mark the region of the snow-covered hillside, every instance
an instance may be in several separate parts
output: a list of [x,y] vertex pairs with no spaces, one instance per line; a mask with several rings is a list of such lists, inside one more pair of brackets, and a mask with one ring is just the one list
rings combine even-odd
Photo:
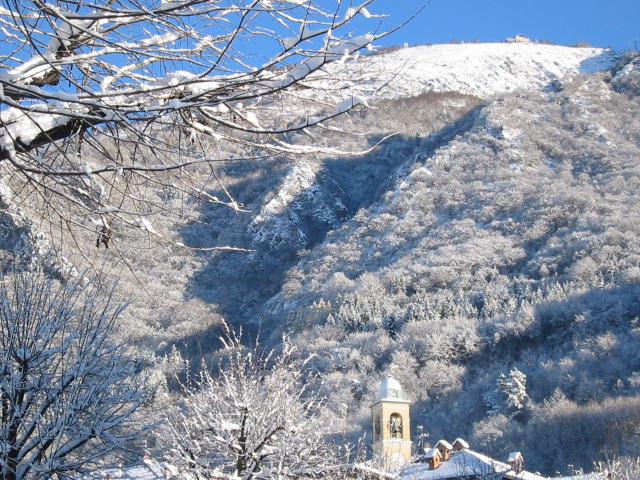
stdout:
[[[639,429],[640,358],[624,352],[638,350],[640,254],[638,133],[639,123],[640,62],[611,51],[538,45],[476,44],[408,48],[360,58],[339,68],[359,68],[371,87],[380,87],[396,73],[395,80],[369,102],[373,109],[355,112],[338,120],[342,128],[375,136],[395,130],[400,132],[363,161],[370,175],[387,159],[396,166],[369,204],[361,202],[338,227],[307,249],[284,275],[279,293],[263,303],[262,324],[286,326],[336,401],[336,411],[344,406],[347,418],[369,422],[374,380],[382,372],[390,372],[405,385],[415,406],[413,421],[427,425],[431,435],[462,434],[498,457],[518,448],[537,471],[565,471],[569,463],[587,470],[607,441],[622,453],[639,451],[640,438],[623,433],[611,436],[606,416],[619,414],[625,428]],[[514,367],[527,378],[528,405],[516,414],[501,386]],[[335,172],[352,179],[341,200],[348,206],[351,193],[374,183],[365,173],[356,179],[355,161]],[[571,439],[580,439],[575,452],[562,449]],[[453,106],[466,103],[466,110],[454,111]],[[320,171],[329,172],[330,159]]]
[[[218,199],[231,194],[243,210],[186,202],[168,194],[158,198],[185,215],[178,227],[158,215],[160,227],[175,234],[176,244],[146,248],[115,237],[113,250],[95,249],[90,238],[87,259],[115,264],[125,257],[128,269],[117,269],[127,292],[139,293],[123,317],[142,344],[161,353],[176,344],[189,355],[202,356],[214,351],[222,317],[249,335],[260,330],[265,345],[280,341],[285,332],[319,376],[338,418],[346,419],[354,437],[369,427],[371,396],[383,373],[391,373],[405,385],[415,406],[413,419],[436,437],[452,433],[474,439],[480,448],[500,459],[517,448],[534,468],[544,472],[564,471],[568,463],[588,470],[597,453],[611,447],[623,454],[640,451],[640,328],[640,204],[639,200],[640,60],[610,50],[530,44],[462,44],[423,46],[382,51],[332,64],[312,81],[326,83],[327,98],[266,104],[294,123],[317,108],[332,109],[351,94],[366,97],[371,108],[359,107],[333,120],[327,128],[291,133],[289,141],[351,151],[376,146],[365,156],[281,156],[256,160],[260,153],[240,146],[211,145],[211,154],[237,160],[216,162],[200,179]],[[526,377],[529,400],[516,412],[499,386],[514,367]],[[22,228],[0,210],[0,251],[8,258],[18,246]],[[249,252],[205,251],[197,253],[178,247],[181,243],[207,249],[213,244],[245,247]]]
[[411,47],[359,57],[355,60],[333,65],[329,68],[337,77],[343,69],[359,69],[361,79],[366,81],[369,89],[383,89],[374,95],[374,99],[412,97],[428,91],[443,92],[452,91],[484,98],[496,94],[523,89],[542,89],[555,81],[579,74],[596,72],[610,69],[620,57],[620,52],[596,48],[578,48],[538,44],[496,43],[480,44],[447,44]]

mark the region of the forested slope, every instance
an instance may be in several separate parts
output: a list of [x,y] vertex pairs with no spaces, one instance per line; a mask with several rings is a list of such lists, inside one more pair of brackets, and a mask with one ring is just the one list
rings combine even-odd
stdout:
[[[392,187],[310,251],[288,272],[283,291],[269,301],[267,323],[284,317],[307,354],[316,354],[315,367],[324,373],[326,391],[342,393],[345,416],[359,415],[364,429],[380,371],[389,372],[401,381],[416,404],[414,423],[423,425],[432,440],[463,436],[499,459],[515,449],[524,452],[530,468],[548,473],[565,470],[568,464],[587,469],[602,455],[637,453],[639,428],[640,308],[638,297],[640,210],[637,195],[639,180],[638,65],[637,60],[604,73],[580,76],[564,82],[555,81],[542,91],[524,91],[489,99],[449,126],[455,132],[407,137],[390,142],[391,155],[404,160]],[[407,114],[401,107],[388,107],[395,119]],[[421,125],[419,113],[406,125]],[[563,448],[577,441],[576,449]]]
[[[322,387],[353,440],[369,429],[369,409],[383,374],[395,375],[414,402],[413,424],[423,426],[430,442],[464,436],[475,448],[501,459],[515,449],[524,452],[529,470],[551,474],[573,466],[588,469],[605,454],[631,454],[640,447],[640,218],[640,99],[640,62],[632,56],[603,50],[529,45],[448,45],[384,52],[335,66],[336,79],[341,69],[355,69],[371,89],[370,108],[360,107],[334,120],[333,126],[353,133],[346,136],[332,129],[294,134],[298,144],[317,143],[343,149],[365,148],[394,133],[366,156],[252,159],[260,153],[242,147],[216,154],[229,160],[201,173],[211,186],[209,194],[223,198],[230,193],[243,209],[184,202],[168,193],[161,199],[170,210],[181,213],[178,225],[158,219],[155,228],[169,231],[174,243],[156,244],[115,237],[111,250],[95,249],[95,238],[86,238],[77,254],[50,256],[46,236],[29,219],[29,205],[13,205],[2,195],[0,254],[5,269],[16,256],[23,263],[63,264],[57,275],[67,274],[70,260],[79,272],[85,266],[101,270],[104,279],[121,278],[121,295],[134,301],[122,317],[149,357],[165,354],[173,344],[193,359],[214,352],[221,318],[274,345],[287,333],[321,378]],[[195,252],[181,246],[233,245],[248,251]]]

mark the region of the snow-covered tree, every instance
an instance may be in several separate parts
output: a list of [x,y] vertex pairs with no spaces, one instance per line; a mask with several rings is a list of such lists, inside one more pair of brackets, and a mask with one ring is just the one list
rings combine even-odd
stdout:
[[502,373],[497,381],[497,393],[503,398],[503,410],[508,414],[510,419],[516,418],[523,410],[528,400],[528,395],[526,391],[526,375],[515,367],[510,370],[508,376]]
[[529,400],[526,388],[526,375],[515,367],[510,370],[508,375],[501,373],[496,382],[495,388],[487,392],[482,396],[485,403],[489,408],[488,413],[492,415],[504,414],[511,420],[516,419],[522,414]]
[[605,478],[619,480],[632,480],[640,478],[640,457],[616,457],[605,462],[595,462],[596,472],[600,474]]
[[115,320],[123,308],[113,304],[108,294],[100,293],[94,283],[82,284],[71,282],[61,286],[34,272],[3,279],[0,288],[0,480],[15,480],[49,478],[55,474],[67,474],[99,460],[102,456],[138,437],[143,429],[135,420],[135,414],[152,392],[136,375],[139,367],[122,342],[115,339]]
[[233,157],[251,158],[332,151],[322,145],[294,143],[289,136],[320,124],[366,101],[355,88],[357,78],[336,80],[322,71],[326,63],[344,61],[382,36],[382,32],[362,34],[360,19],[371,19],[373,29],[380,25],[368,9],[374,0],[365,0],[356,4],[334,0],[327,2],[291,0],[62,0],[3,0],[0,4],[0,40],[4,46],[0,58],[0,173],[16,202],[41,202],[43,217],[57,218],[49,223],[66,228],[104,229],[96,244],[130,227],[160,237],[149,218],[154,212],[170,210],[159,197],[170,194],[196,197],[202,201],[242,208],[230,195],[220,199],[207,192],[207,185],[217,179],[207,165],[227,160],[217,144],[243,146]]
[[323,401],[308,390],[308,383],[304,381],[303,362],[296,359],[294,350],[285,340],[282,352],[261,352],[259,346],[248,349],[242,345],[240,336],[228,330],[224,339],[225,346],[215,374],[205,367],[193,382],[184,386],[184,398],[166,414],[166,426],[161,432],[161,443],[169,448],[169,462],[199,478],[216,478],[223,473],[247,480],[262,476],[278,479],[316,468],[331,467],[337,461],[339,448],[327,440],[332,418],[323,407]]

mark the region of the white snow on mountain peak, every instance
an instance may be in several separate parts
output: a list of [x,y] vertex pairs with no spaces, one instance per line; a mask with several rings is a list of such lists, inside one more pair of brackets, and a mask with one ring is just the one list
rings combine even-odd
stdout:
[[555,80],[561,80],[580,74],[593,73],[611,68],[622,54],[611,49],[566,47],[531,43],[524,44],[512,43],[481,43],[477,44],[446,44],[409,47],[361,57],[343,65],[332,64],[328,69],[339,79],[339,70],[357,68],[359,78],[373,94],[374,99],[413,97],[429,91],[440,92],[457,92],[482,98],[523,89],[532,90],[544,88]]

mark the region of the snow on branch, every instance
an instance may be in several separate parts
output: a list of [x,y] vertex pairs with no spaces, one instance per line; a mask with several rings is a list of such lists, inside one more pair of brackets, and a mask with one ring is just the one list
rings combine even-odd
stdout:
[[159,431],[160,440],[171,447],[168,461],[194,476],[209,478],[218,470],[232,472],[233,476],[247,480],[268,476],[288,477],[317,467],[337,464],[341,461],[338,447],[329,443],[326,439],[331,432],[331,416],[324,408],[324,402],[308,387],[313,379],[305,378],[304,363],[295,357],[295,350],[286,347],[280,354],[274,351],[262,351],[260,345],[248,348],[242,344],[240,335],[227,328],[226,334],[220,339],[224,347],[220,354],[220,362],[214,372],[204,365],[195,383],[183,385],[185,394],[167,414],[164,428]]
[[[243,0],[206,0],[118,2],[71,0],[14,2],[15,10],[0,10],[0,38],[6,46],[0,71],[0,173],[18,201],[35,189],[50,215],[65,217],[61,224],[84,222],[89,230],[95,225],[69,217],[71,210],[85,218],[103,216],[124,218],[122,225],[162,237],[163,233],[139,220],[158,211],[157,189],[191,195],[204,190],[190,185],[200,165],[224,161],[211,154],[212,145],[243,147],[258,159],[269,155],[334,154],[339,152],[324,145],[299,145],[287,135],[318,126],[357,106],[367,106],[367,93],[359,88],[357,79],[346,77],[337,79],[323,71],[330,62],[345,62],[386,34],[354,31],[353,18],[372,20],[371,31],[380,27],[371,0],[347,8],[342,2]],[[220,203],[242,210],[231,196]],[[197,200],[213,201],[206,191]],[[91,172],[86,169],[88,159],[92,165]],[[135,185],[135,193],[125,185]]]
[[21,273],[4,277],[0,283],[0,390],[2,422],[0,428],[0,470],[4,479],[21,480],[78,472],[84,465],[95,463],[100,457],[133,440],[148,429],[134,422],[135,414],[152,395],[154,387],[145,383],[138,374],[138,366],[126,346],[116,341],[115,320],[122,311],[122,306],[112,303],[109,292],[90,280],[83,284],[73,281],[61,286],[38,273]]

